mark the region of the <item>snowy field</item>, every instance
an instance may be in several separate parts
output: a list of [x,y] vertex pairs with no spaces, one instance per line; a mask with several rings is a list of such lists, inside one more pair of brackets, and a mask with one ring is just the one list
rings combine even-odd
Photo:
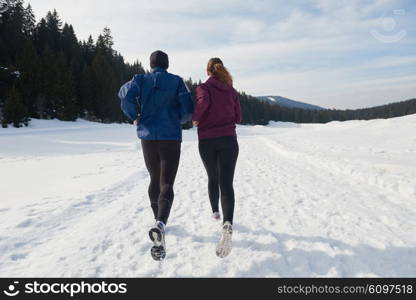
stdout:
[[272,123],[268,126],[242,126],[238,128],[241,152],[235,180],[236,200],[234,247],[230,256],[222,261],[215,256],[215,245],[219,239],[220,225],[212,220],[207,193],[207,178],[198,154],[195,129],[185,132],[181,162],[175,187],[176,196],[167,232],[167,260],[161,263],[152,261],[149,251],[151,244],[146,233],[153,222],[147,194],[148,177],[133,125],[106,125],[80,121],[75,123],[33,120],[29,128],[15,129],[0,129],[0,277],[75,277],[358,277],[365,276],[388,277],[416,277],[416,115],[388,120],[336,122],[325,125],[299,125],[288,123]]

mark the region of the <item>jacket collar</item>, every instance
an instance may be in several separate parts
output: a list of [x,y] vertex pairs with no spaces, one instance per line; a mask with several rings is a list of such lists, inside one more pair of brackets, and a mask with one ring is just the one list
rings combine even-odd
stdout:
[[159,67],[155,67],[157,68],[153,68],[151,71],[151,73],[160,72],[167,72],[167,70],[163,68]]

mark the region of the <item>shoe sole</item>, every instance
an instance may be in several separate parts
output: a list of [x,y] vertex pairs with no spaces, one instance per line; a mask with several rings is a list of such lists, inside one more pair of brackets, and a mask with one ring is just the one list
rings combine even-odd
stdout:
[[224,258],[231,254],[232,248],[232,234],[228,234],[227,232],[226,236],[223,235],[221,239],[216,248],[216,255],[220,258]]
[[166,255],[165,248],[164,250],[163,246],[153,246],[151,249],[151,254],[152,258],[156,261],[163,261],[165,259]]
[[164,259],[166,256],[166,251],[164,246],[162,232],[157,228],[151,228],[149,232],[149,236],[150,240],[154,243],[154,245],[151,249],[151,254],[152,258],[156,261],[160,261]]
[[152,228],[151,230],[150,228],[149,235],[150,239],[154,244],[156,246],[161,246],[162,244],[162,234],[160,230],[156,228]]

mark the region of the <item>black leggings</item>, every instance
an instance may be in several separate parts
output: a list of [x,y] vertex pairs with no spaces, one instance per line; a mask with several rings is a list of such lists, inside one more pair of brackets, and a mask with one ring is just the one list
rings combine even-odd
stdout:
[[174,198],[174,194],[173,187],[179,164],[181,148],[181,141],[154,141],[142,140],[142,148],[146,166],[149,172],[151,179],[148,192],[154,216],[157,221],[162,221],[165,225],[167,223]]
[[222,137],[218,138],[199,140],[199,151],[206,170],[208,175],[208,188],[210,201],[213,212],[219,212],[219,195],[221,190],[221,203],[223,214],[223,221],[233,222],[235,199],[233,186],[234,174],[237,160],[239,153],[239,146],[236,137]]

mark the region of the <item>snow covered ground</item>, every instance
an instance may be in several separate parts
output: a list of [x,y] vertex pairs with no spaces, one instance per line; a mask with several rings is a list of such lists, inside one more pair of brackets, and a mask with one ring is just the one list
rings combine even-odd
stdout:
[[212,220],[207,195],[207,180],[197,149],[196,130],[185,131],[182,158],[176,184],[176,197],[167,233],[167,260],[161,263],[154,262],[149,255],[150,245],[146,232],[153,221],[147,194],[148,178],[134,127],[127,125],[106,125],[80,121],[75,123],[33,120],[29,128],[15,129],[0,129],[0,276],[93,277],[299,277],[331,276],[340,277],[372,276],[416,277],[416,114],[396,119],[367,121],[335,122],[325,125],[299,125],[288,123],[273,123],[268,126],[240,126],[238,130],[241,152],[235,181],[236,201],[234,248],[228,259],[220,260],[215,255],[215,245],[219,238],[219,224]]

